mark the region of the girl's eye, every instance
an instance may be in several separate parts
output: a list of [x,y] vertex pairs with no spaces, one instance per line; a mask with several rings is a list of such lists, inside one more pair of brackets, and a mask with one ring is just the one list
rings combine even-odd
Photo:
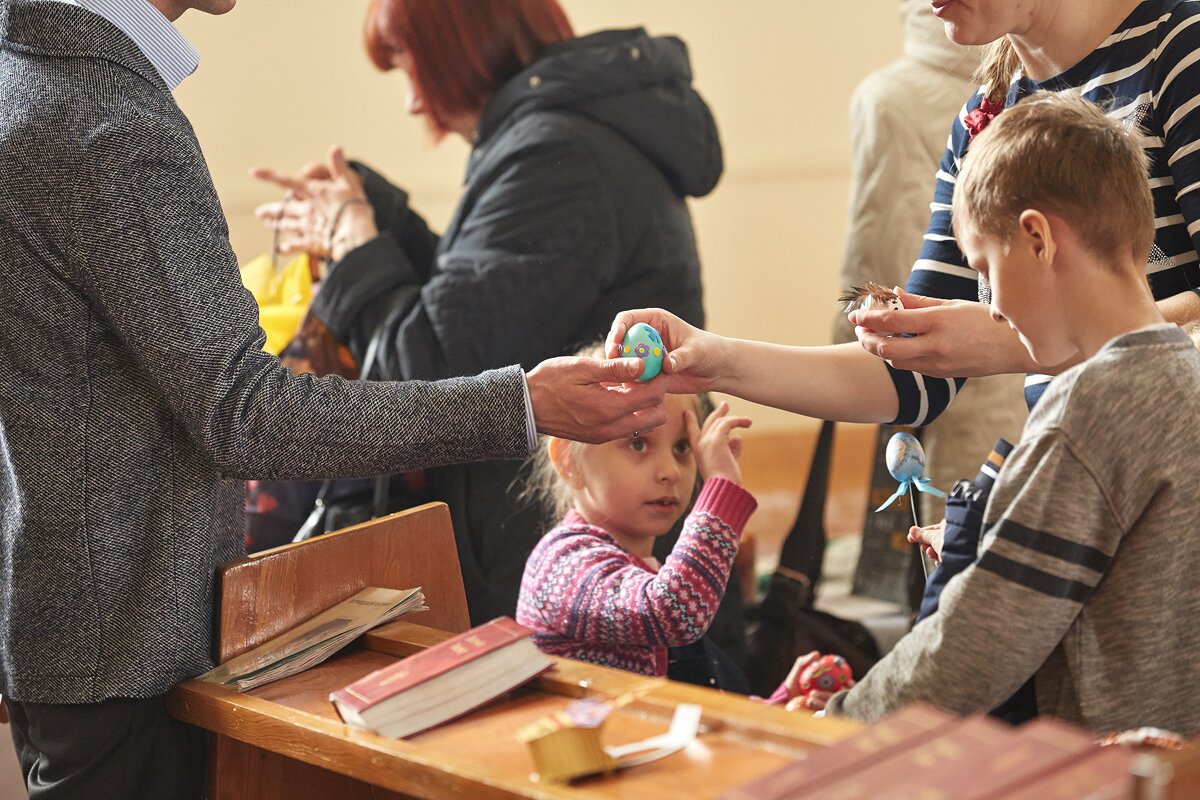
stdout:
[[647,448],[647,442],[641,437],[632,439],[629,444],[630,449],[636,452],[644,452]]
[[687,455],[691,450],[690,443],[686,440],[681,440],[674,445],[674,450],[677,455]]

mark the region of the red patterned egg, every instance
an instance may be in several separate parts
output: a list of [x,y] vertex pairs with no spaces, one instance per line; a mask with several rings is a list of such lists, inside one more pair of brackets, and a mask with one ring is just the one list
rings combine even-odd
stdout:
[[813,691],[835,692],[847,687],[853,676],[849,665],[842,657],[834,655],[826,655],[821,657],[808,666],[801,674],[799,681],[799,689],[802,694],[807,694]]

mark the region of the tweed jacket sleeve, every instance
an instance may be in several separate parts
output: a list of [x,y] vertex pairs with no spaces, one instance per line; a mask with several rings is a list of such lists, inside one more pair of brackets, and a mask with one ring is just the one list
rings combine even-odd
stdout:
[[73,231],[71,263],[81,265],[84,292],[162,394],[171,409],[225,477],[299,477],[373,474],[464,460],[522,455],[527,449],[521,374],[514,368],[441,383],[373,383],[293,374],[261,349],[263,339],[252,298],[241,285],[216,196],[193,133],[131,105],[96,129],[86,142],[69,207]]

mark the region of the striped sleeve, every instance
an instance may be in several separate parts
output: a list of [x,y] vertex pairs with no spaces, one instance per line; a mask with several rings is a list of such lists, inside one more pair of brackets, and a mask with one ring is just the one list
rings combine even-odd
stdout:
[[[938,613],[919,623],[856,687],[835,697],[831,707],[835,712],[870,722],[912,702],[929,702],[963,715],[993,709],[1032,676],[1064,638],[1084,604],[1107,571],[1125,530],[1091,471],[1076,456],[1062,431],[1052,429],[1018,448],[997,485],[995,497],[1012,497],[988,532],[979,561],[947,584]],[[1014,491],[1001,489],[1006,480],[1021,481]]]
[[[951,217],[951,206],[959,167],[968,142],[968,134],[963,122],[965,115],[982,104],[982,93],[976,93],[966,104],[952,123],[945,153],[936,174],[933,200],[930,206],[930,221],[906,287],[912,293],[946,299],[978,300],[978,274],[969,267],[954,236]],[[966,379],[935,378],[908,371],[888,368],[899,399],[899,413],[893,424],[921,426],[931,422],[944,411],[964,384]]]
[[[1157,156],[1164,161],[1169,180],[1151,180],[1155,198],[1156,224],[1159,229],[1158,244],[1181,266],[1184,259],[1194,262],[1196,250],[1200,250],[1200,109],[1200,2],[1181,2],[1162,29],[1153,66],[1151,100],[1156,127],[1161,130],[1163,142]],[[1171,213],[1179,213],[1187,227],[1163,232],[1173,221]],[[1162,175],[1164,164],[1154,164],[1152,168],[1153,175]],[[1179,241],[1162,242],[1166,232]],[[1180,292],[1189,287],[1173,287]]]

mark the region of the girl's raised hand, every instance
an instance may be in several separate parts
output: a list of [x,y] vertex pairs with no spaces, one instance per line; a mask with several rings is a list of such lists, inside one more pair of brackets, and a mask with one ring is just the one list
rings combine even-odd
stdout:
[[741,439],[732,435],[735,428],[749,428],[752,422],[749,418],[729,415],[729,405],[723,401],[709,416],[702,428],[698,424],[696,415],[690,411],[685,412],[685,423],[687,427],[688,438],[694,454],[699,472],[704,479],[719,477],[740,484],[741,476],[738,462],[741,446]]

